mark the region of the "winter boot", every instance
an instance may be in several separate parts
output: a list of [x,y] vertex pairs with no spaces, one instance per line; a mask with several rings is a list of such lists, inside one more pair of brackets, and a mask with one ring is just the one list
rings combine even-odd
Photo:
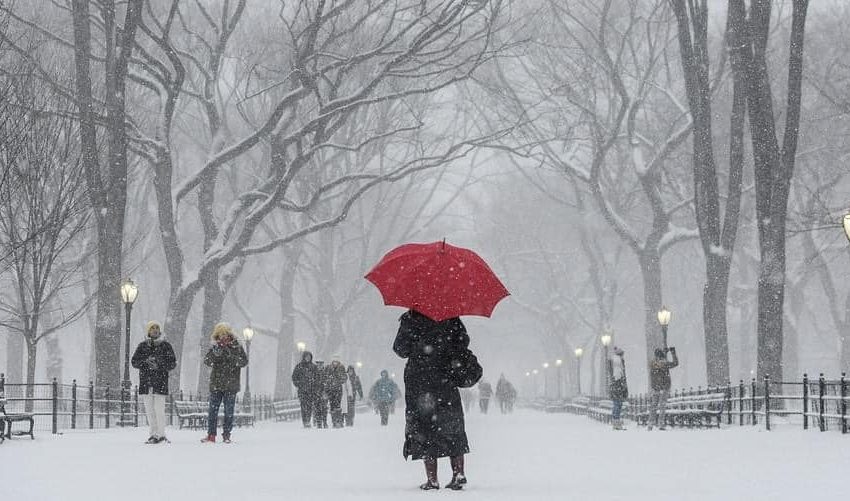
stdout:
[[223,443],[227,443],[227,444],[231,443],[231,439],[230,434],[224,434],[223,437]]
[[461,490],[466,483],[467,483],[467,479],[463,473],[459,473],[454,475],[450,483],[447,484],[446,487],[453,490]]
[[425,458],[423,462],[425,467],[427,480],[425,483],[420,485],[420,489],[425,490],[439,489],[440,488],[437,477],[437,460],[433,458]]
[[215,443],[216,441],[216,435],[208,435],[208,436],[202,439],[201,440],[202,443]]
[[146,444],[154,444],[158,443],[158,440],[156,436],[150,436],[145,443]]

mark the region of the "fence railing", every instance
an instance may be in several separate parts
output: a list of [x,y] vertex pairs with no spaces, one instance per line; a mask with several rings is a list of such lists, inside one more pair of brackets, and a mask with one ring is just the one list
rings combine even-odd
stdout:
[[[144,404],[139,398],[137,387],[131,388],[129,392],[122,392],[120,388],[96,387],[91,381],[87,384],[78,384],[75,379],[71,384],[60,383],[55,379],[48,383],[37,383],[31,384],[6,382],[4,374],[0,374],[0,398],[4,399],[6,413],[26,413],[34,415],[35,430],[48,431],[55,434],[67,429],[107,429],[111,427],[147,426]],[[252,413],[257,421],[275,419],[273,400],[269,395],[255,395],[245,402],[241,394],[237,396],[237,408]],[[169,425],[175,425],[178,419],[174,402],[185,400],[206,400],[208,396],[180,391],[167,396],[166,415]]]
[[[672,398],[714,395],[724,394],[721,421],[725,426],[753,426],[762,425],[767,431],[778,424],[795,426],[822,431],[837,430],[846,435],[850,421],[847,408],[850,401],[850,381],[843,372],[839,379],[826,379],[822,373],[814,380],[805,373],[800,381],[773,381],[768,376],[759,381],[754,378],[747,382],[741,380],[735,385],[730,383],[723,386],[679,389],[671,393]],[[550,412],[565,412],[592,417],[606,422],[610,420],[611,402],[608,398],[596,396],[579,396],[571,399],[555,400],[536,399],[525,403],[528,408]],[[650,411],[651,397],[647,394],[640,394],[629,398],[623,407],[623,417],[634,420]]]

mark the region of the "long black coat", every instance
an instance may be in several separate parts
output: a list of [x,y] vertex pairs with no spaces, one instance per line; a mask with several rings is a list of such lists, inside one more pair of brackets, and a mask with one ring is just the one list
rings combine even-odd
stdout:
[[414,311],[409,311],[400,317],[400,326],[393,347],[394,351],[401,357],[407,359],[404,375],[406,411],[406,425],[403,455],[414,459],[458,456],[470,452],[465,429],[463,409],[459,391],[450,373],[451,363],[468,351],[469,339],[464,326],[458,317],[436,322]]
[[139,369],[139,379],[138,394],[145,394],[151,393],[164,395],[168,395],[168,372],[176,368],[176,358],[172,346],[163,339],[155,341],[149,338],[138,345],[131,359],[131,364],[134,368]]

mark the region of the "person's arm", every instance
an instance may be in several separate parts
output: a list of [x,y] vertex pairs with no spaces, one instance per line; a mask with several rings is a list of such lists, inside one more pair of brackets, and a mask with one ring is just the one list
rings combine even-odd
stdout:
[[673,368],[678,366],[679,362],[675,348],[671,347],[670,352],[672,356],[672,361],[668,363],[668,368]]
[[204,362],[206,366],[212,367],[215,363],[219,361],[222,356],[222,349],[220,345],[215,345],[209,349],[204,358]]
[[165,342],[165,347],[166,349],[164,362],[163,367],[166,371],[170,371],[175,369],[177,365],[176,357],[173,348],[169,342]]
[[230,347],[229,353],[230,359],[234,362],[236,366],[241,368],[246,366],[248,363],[248,358],[247,354],[245,350],[240,344],[235,344]]
[[148,356],[147,350],[144,342],[138,345],[131,359],[131,366],[137,369],[142,369],[144,363]]
[[415,334],[409,325],[408,319],[408,315],[406,312],[401,318],[400,325],[393,346],[394,351],[400,358],[407,358],[412,354],[415,341]]

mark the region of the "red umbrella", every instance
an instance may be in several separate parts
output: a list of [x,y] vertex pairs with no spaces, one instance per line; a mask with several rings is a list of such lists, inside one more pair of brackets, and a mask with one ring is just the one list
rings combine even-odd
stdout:
[[414,309],[436,321],[464,315],[476,315],[489,317],[495,305],[509,293],[482,258],[471,250],[450,245],[444,241],[425,244],[404,244],[387,253],[381,260],[365,277],[379,289],[386,305],[400,306]]

